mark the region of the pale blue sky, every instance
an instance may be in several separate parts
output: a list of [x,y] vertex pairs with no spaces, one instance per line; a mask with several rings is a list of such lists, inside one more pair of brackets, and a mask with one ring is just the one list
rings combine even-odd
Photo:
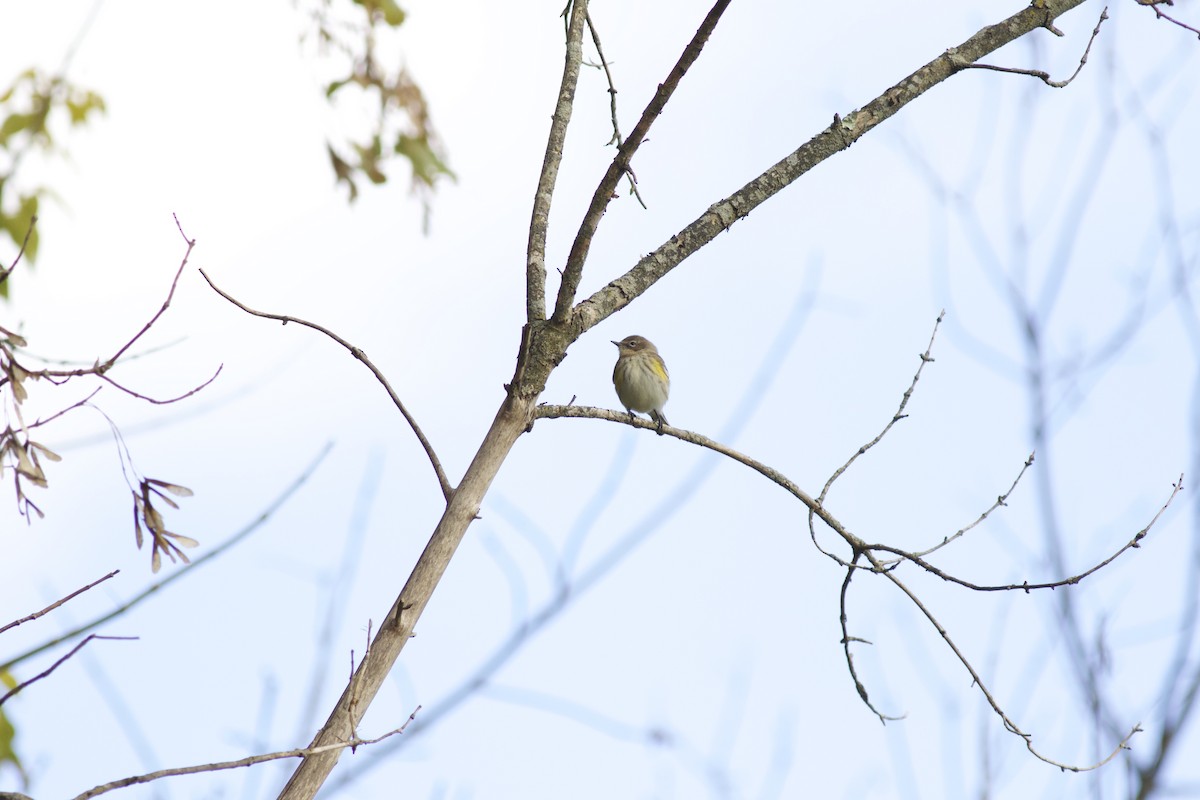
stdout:
[[[108,115],[66,140],[71,159],[28,174],[63,197],[43,210],[41,261],[17,278],[1,324],[20,323],[34,352],[89,362],[123,343],[159,305],[184,249],[171,213],[198,243],[173,305],[146,344],[175,344],[113,373],[145,394],[178,395],[225,366],[215,385],[176,407],[153,408],[106,389],[95,402],[121,427],[140,472],[196,491],[168,521],[208,550],[253,519],[330,439],[337,445],[308,486],[247,542],[103,630],[138,642],[101,642],[8,704],[37,799],[66,797],[125,775],[305,745],[340,691],[369,624],[384,614],[440,514],[441,495],[418,445],[368,371],[317,333],[247,317],[210,292],[197,267],[250,306],[316,320],[357,344],[385,371],[457,480],[491,421],[512,371],[524,310],[524,251],[531,201],[562,63],[561,3],[409,3],[401,56],[424,88],[459,181],[438,191],[429,237],[401,178],[347,206],[324,160],[324,136],[338,125],[321,99],[322,70],[302,55],[291,4],[109,2],[102,7],[69,75],[107,97]],[[982,584],[1050,579],[1037,513],[1041,477],[1056,490],[1070,565],[1080,570],[1115,550],[1152,517],[1196,458],[1196,360],[1173,289],[1180,262],[1194,275],[1200,217],[1195,38],[1131,4],[1114,5],[1086,69],[1070,88],[1055,91],[1030,78],[978,71],[957,76],[780,194],[573,346],[542,399],[613,408],[611,340],[636,332],[656,342],[672,371],[668,418],[772,465],[811,492],[892,417],[941,309],[949,311],[905,421],[833,488],[828,507],[864,539],[925,548],[970,522],[1009,486],[1032,448],[1021,333],[1004,294],[1007,279],[1037,296],[1056,264],[1068,265],[1046,336],[1054,364],[1071,364],[1114,332],[1146,275],[1146,313],[1116,357],[1052,386],[1053,441],[1000,513],[945,552],[938,565]],[[745,469],[677,441],[593,420],[543,420],[518,443],[361,732],[372,736],[400,724],[419,703],[434,726],[375,763],[368,749],[344,757],[328,786],[355,779],[334,797],[776,797],[941,798],[1121,796],[1123,766],[1080,777],[1036,762],[987,709],[937,635],[891,585],[858,577],[849,604],[857,667],[875,702],[906,720],[882,727],[857,698],[838,640],[839,569],[811,546],[800,505]],[[634,162],[649,211],[623,194],[606,212],[580,292],[590,293],[822,128],[1020,4],[790,4],[736,2]],[[48,518],[29,526],[1,504],[0,622],[19,617],[116,567],[122,575],[50,616],[3,635],[0,660],[109,608],[151,582],[148,553],[134,550],[127,495],[104,417],[84,408],[47,431],[46,444],[64,455],[39,498]],[[1046,754],[1075,764],[1096,760],[1096,747],[1053,621],[1055,595],[972,595],[902,570],[922,594],[1014,718]],[[1121,721],[1152,723],[1194,545],[1195,502],[1185,491],[1141,548],[1075,591],[1090,620],[1104,619]],[[612,3],[592,8],[617,81],[626,132],[709,7],[697,2]],[[611,150],[607,90],[598,71],[584,70],[551,220],[550,285]],[[646,519],[658,523],[647,540],[515,653],[486,691],[444,715],[445,700],[556,588],[551,563],[582,533],[576,578]],[[0,74],[59,62],[91,2],[10,8],[0,41]],[[1060,20],[1064,40],[1041,30],[988,61],[1071,72],[1102,7],[1088,3]],[[122,797],[271,797],[287,768],[267,767],[152,783]],[[317,648],[333,580],[358,517],[363,547],[331,641]],[[32,418],[61,406],[63,393],[39,385],[24,412]],[[1198,767],[1178,757],[1169,776],[1194,791]],[[319,667],[318,719],[301,719]],[[1073,223],[1078,186],[1088,186],[1086,212]],[[1078,224],[1074,248],[1061,248],[1063,226]],[[1165,155],[1171,186],[1164,196],[1158,155]]]

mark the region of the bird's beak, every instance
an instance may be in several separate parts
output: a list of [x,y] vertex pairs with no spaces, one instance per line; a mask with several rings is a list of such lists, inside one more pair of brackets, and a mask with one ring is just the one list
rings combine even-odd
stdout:
[[612,344],[613,344],[619,347],[620,346],[620,342],[610,340]]

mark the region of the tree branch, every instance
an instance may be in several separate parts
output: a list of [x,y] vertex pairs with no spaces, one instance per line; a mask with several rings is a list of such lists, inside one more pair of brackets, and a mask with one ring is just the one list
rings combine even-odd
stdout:
[[545,288],[546,276],[545,251],[552,200],[566,139],[566,133],[572,114],[582,59],[582,35],[588,0],[574,0],[568,7],[571,13],[567,26],[566,52],[562,78],[534,201],[527,248],[526,297],[528,323],[545,320],[546,310]]
[[4,704],[10,698],[29,686],[49,676],[60,666],[76,654],[80,649],[93,640],[136,640],[136,637],[103,636],[92,634],[81,641],[67,653],[58,659],[48,668],[32,678],[17,685],[8,692],[0,697],[0,705]]
[[217,286],[202,268],[199,272],[213,290],[229,302],[245,312],[254,316],[280,321],[284,324],[291,322],[319,331],[342,346],[369,369],[383,387],[414,433],[430,461],[445,499],[449,503],[453,490],[434,450],[414,418],[404,405],[383,374],[371,361],[361,349],[321,325],[291,316],[259,311],[250,308]]
[[1,634],[26,622],[39,618],[99,584],[117,575],[120,570],[114,570],[101,578],[61,598],[45,608],[0,627]]
[[[918,97],[986,55],[1036,29],[1050,26],[1056,18],[1085,0],[1047,0],[1039,7],[1029,6],[1000,23],[986,27],[958,46],[946,51],[860,108],[841,116],[836,114],[831,125],[733,194],[709,207],[704,213],[641,260],[633,268],[575,306],[570,319],[572,331],[581,334],[633,301],[670,270],[821,162],[847,148]],[[614,162],[605,178],[621,175]],[[636,130],[625,144],[639,141]],[[569,276],[575,252],[567,263]],[[562,290],[558,301],[563,302]]]
[[1099,20],[1093,31],[1083,54],[1075,71],[1065,80],[1057,81],[1053,80],[1047,71],[982,64],[969,64],[966,68],[987,70],[1036,77],[1052,88],[1064,88],[1072,82],[1080,73],[1086,64],[1092,46],[1104,21],[1108,20],[1107,7],[1102,10]]
[[[617,91],[609,63],[604,54],[598,32],[589,12],[586,19],[587,26],[600,61],[599,66],[604,72],[608,85],[608,90],[610,97],[610,114],[613,127],[613,135],[609,142],[619,147],[623,145],[624,139],[620,131],[617,108]],[[634,194],[643,209],[648,208],[638,188],[636,175],[631,166],[627,165],[625,171],[628,178],[631,193]]]
[[6,268],[0,266],[0,284],[4,283],[15,269],[26,251],[29,241],[38,220],[37,214],[30,216],[30,223],[24,235],[22,243],[17,255],[11,265]]
[[121,779],[95,787],[76,796],[73,800],[86,800],[119,788],[146,783],[166,777],[219,771],[245,767],[276,760],[309,756],[320,753],[375,744],[403,732],[421,709],[419,705],[410,715],[403,725],[378,737],[367,739],[355,737],[346,741],[322,746],[281,751],[246,757],[238,760],[167,769]]
[[622,176],[629,170],[632,159],[648,133],[651,126],[661,113],[687,71],[697,59],[731,0],[717,0],[664,82],[659,87],[629,136],[620,147],[594,194],[571,249],[558,293],[553,320],[560,324],[566,322],[582,276],[582,271],[596,230]]

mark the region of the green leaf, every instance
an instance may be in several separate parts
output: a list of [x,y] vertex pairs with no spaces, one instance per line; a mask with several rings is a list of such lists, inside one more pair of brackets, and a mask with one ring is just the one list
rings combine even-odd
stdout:
[[0,126],[0,146],[7,146],[8,140],[14,135],[33,126],[37,118],[36,115],[28,114],[14,113],[7,117]]
[[327,87],[325,93],[326,99],[330,98],[334,94],[346,85],[351,82],[350,79],[341,79],[343,80],[332,81]]
[[71,125],[76,126],[84,124],[93,112],[103,113],[106,109],[103,98],[95,92],[89,91],[74,91],[68,97],[65,102],[70,117]]
[[405,21],[406,15],[404,11],[392,0],[380,0],[378,6],[382,13],[385,23],[392,27],[398,27]]
[[427,137],[402,134],[398,136],[393,150],[411,162],[414,180],[425,185],[432,187],[439,176],[446,176],[455,181],[456,176],[432,148]]
[[[10,762],[15,768],[23,782],[27,782],[27,777],[14,747],[15,731],[14,727],[0,708],[0,766]],[[14,676],[8,671],[0,671],[0,684],[9,689],[15,688],[18,684]]]
[[31,264],[36,261],[40,239],[36,225],[30,232],[30,227],[33,223],[33,218],[37,215],[39,206],[39,196],[34,193],[20,197],[20,204],[16,212],[12,215],[3,219],[3,227],[9,232],[18,249],[25,240],[26,232],[30,233],[23,258],[28,259]]
[[[349,201],[352,203],[356,200],[358,192],[357,186],[353,178],[353,167],[338,154],[334,149],[331,144],[327,143],[327,151],[338,183],[343,182],[347,184],[349,192]],[[0,283],[0,291],[4,288]]]
[[354,0],[355,4],[361,6],[366,12],[373,26],[377,16],[382,16],[383,21],[390,27],[397,27],[404,22],[406,14],[394,0]]

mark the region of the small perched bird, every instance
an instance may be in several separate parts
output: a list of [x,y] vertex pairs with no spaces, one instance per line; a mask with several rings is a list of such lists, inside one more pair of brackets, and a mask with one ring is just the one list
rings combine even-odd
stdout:
[[641,336],[631,335],[620,341],[611,342],[619,348],[619,356],[613,371],[613,381],[619,399],[632,417],[634,411],[648,414],[658,425],[660,436],[662,425],[669,424],[662,410],[669,396],[670,380],[666,366],[653,343]]

